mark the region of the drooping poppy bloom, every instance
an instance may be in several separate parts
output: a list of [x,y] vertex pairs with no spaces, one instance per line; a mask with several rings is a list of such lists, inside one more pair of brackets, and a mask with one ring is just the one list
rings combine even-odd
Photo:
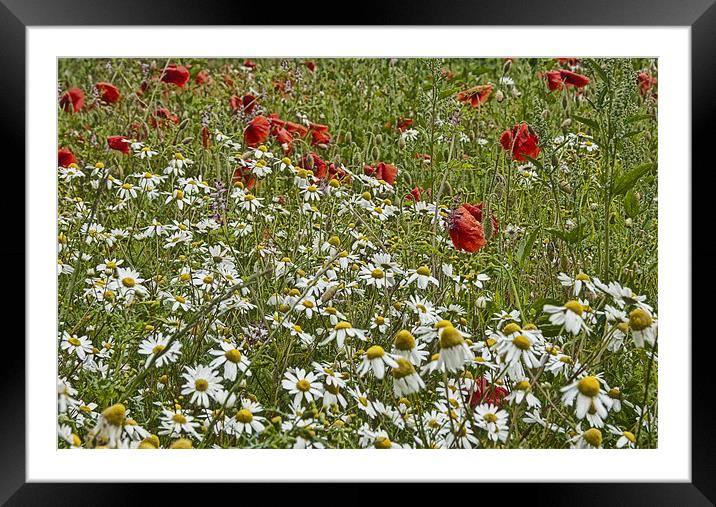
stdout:
[[645,72],[640,72],[637,77],[639,88],[641,95],[645,95],[654,88],[656,87],[657,83],[657,78],[653,77],[649,74]]
[[252,112],[256,104],[256,99],[252,94],[247,94],[242,97],[236,95],[232,95],[230,99],[230,105],[233,112],[237,112],[240,108],[247,114]]
[[85,95],[83,90],[78,87],[73,87],[62,94],[59,102],[62,109],[66,112],[80,112],[84,107],[84,101]]
[[430,189],[425,190],[423,187],[414,187],[409,193],[405,195],[404,200],[411,200],[416,202],[421,201],[422,195],[424,192],[428,194],[430,193]]
[[284,128],[280,126],[275,126],[272,130],[272,134],[276,139],[281,146],[285,154],[290,154],[293,150],[293,136]]
[[289,121],[285,121],[285,127],[287,131],[294,135],[298,135],[300,138],[304,138],[308,133],[309,129],[304,125],[296,123]]
[[162,82],[178,85],[179,88],[183,88],[190,79],[190,74],[187,68],[183,66],[179,66],[175,64],[169,64],[160,77]]
[[253,70],[255,69],[257,65],[253,61],[249,60],[245,60],[242,65],[245,67],[250,69]]
[[511,153],[513,160],[520,161],[526,161],[525,156],[535,159],[540,154],[540,149],[538,145],[539,141],[537,135],[533,133],[527,123],[523,122],[514,126],[511,131],[506,129],[501,135],[500,142],[504,150]]
[[107,143],[110,148],[121,152],[125,154],[129,154],[130,147],[130,143],[128,138],[124,136],[108,136],[107,139]]
[[146,81],[142,81],[142,82],[139,87],[135,93],[138,97],[140,97],[144,95],[149,87],[149,83]]
[[327,129],[330,128],[326,125],[311,123],[310,125],[310,129],[312,137],[312,145],[325,145],[329,144],[331,140],[331,136]]
[[308,61],[304,62],[304,63],[306,67],[307,67],[310,72],[315,72],[316,68],[317,67],[315,62],[313,61]]
[[311,152],[303,157],[301,163],[301,167],[312,171],[315,177],[321,179],[325,179],[328,174],[328,165],[319,155],[314,152]]
[[252,189],[256,186],[257,180],[255,176],[249,167],[242,166],[238,166],[235,170],[232,179],[235,184],[240,182],[248,189]]
[[167,109],[163,107],[158,107],[152,114],[148,119],[148,123],[153,127],[164,127],[170,122],[175,124],[179,124],[179,117]]
[[73,163],[77,164],[77,160],[73,153],[67,148],[62,148],[58,150],[58,167],[67,167]]
[[385,181],[390,184],[394,185],[397,177],[398,171],[397,167],[391,164],[387,164],[383,162],[378,162],[374,167],[368,164],[364,165],[364,174],[375,177],[376,179]]
[[486,242],[482,225],[468,210],[463,204],[451,212],[447,220],[447,226],[452,243],[457,249],[472,253],[477,252],[485,246]]
[[468,397],[468,402],[473,409],[478,405],[484,403],[489,403],[497,406],[501,406],[509,392],[505,387],[497,385],[488,385],[487,379],[483,376],[475,380],[474,385],[474,390]]
[[206,84],[209,80],[209,75],[208,71],[204,69],[197,73],[194,79],[194,82],[199,85],[201,85]]
[[[482,212],[483,205],[482,203],[472,204],[467,203],[462,205],[467,211],[475,217],[478,222],[483,223],[483,210]],[[499,230],[499,223],[494,213],[491,213],[490,216],[493,233],[497,233]]]
[[98,91],[100,95],[100,99],[107,104],[113,104],[119,101],[121,95],[119,89],[114,85],[110,83],[106,82],[99,82],[95,84],[95,87]]
[[470,103],[474,109],[487,102],[493,90],[493,86],[490,84],[486,84],[482,85],[478,85],[458,93],[457,100],[461,102],[470,102]]
[[565,86],[572,86],[578,88],[582,88],[588,84],[589,84],[590,80],[587,76],[581,75],[568,70],[560,69],[562,70],[554,70],[546,72],[545,75],[548,87],[550,91],[562,89]]
[[267,140],[270,132],[270,121],[265,117],[261,115],[251,120],[244,130],[244,140],[249,147],[256,147]]
[[410,118],[400,118],[397,124],[397,127],[400,132],[403,132],[408,129],[412,127],[414,121]]

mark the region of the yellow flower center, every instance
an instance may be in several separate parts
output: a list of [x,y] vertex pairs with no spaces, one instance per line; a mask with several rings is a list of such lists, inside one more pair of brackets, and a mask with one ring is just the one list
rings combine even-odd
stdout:
[[128,183],[124,183],[123,185],[122,183],[122,188],[126,190],[132,189],[133,187],[132,185]]
[[136,285],[136,281],[132,278],[130,277],[126,277],[121,280],[121,281],[124,286],[128,288],[132,288]]
[[583,308],[581,304],[577,301],[576,300],[572,300],[567,302],[564,306],[567,310],[571,311],[576,314],[581,316],[583,312]]
[[629,317],[629,324],[632,329],[636,331],[640,331],[650,327],[652,325],[653,321],[652,317],[649,312],[641,308],[636,308],[630,312]]
[[600,390],[600,386],[599,382],[597,378],[593,376],[586,376],[578,382],[577,387],[580,393],[584,395],[590,397],[596,397]]
[[519,332],[521,329],[519,325],[515,323],[509,323],[503,327],[503,334],[508,335],[512,334],[516,332]]
[[375,441],[375,445],[374,443],[375,448],[380,449],[389,449],[392,447],[392,443],[389,439],[388,437],[382,436],[378,436]]
[[415,369],[413,365],[405,358],[400,357],[395,360],[398,364],[398,367],[393,369],[391,373],[394,377],[394,378],[399,379],[415,373]]
[[443,331],[439,342],[440,348],[451,348],[463,344],[465,341],[461,333],[454,327],[450,326],[451,327],[446,327]]
[[371,360],[374,359],[383,357],[385,353],[384,349],[380,346],[378,345],[374,345],[370,347],[369,347],[367,351],[366,352],[366,357]]
[[210,284],[213,283],[214,279],[215,278],[211,275],[207,275],[205,276],[204,276],[202,281],[206,284]]
[[108,423],[114,426],[120,426],[124,423],[125,419],[125,415],[126,409],[124,405],[119,403],[106,408],[102,413],[103,416]]
[[529,349],[531,344],[529,340],[526,336],[522,335],[517,335],[512,341],[512,342],[518,349],[523,350],[527,350]]
[[483,417],[484,420],[489,423],[495,423],[497,420],[497,418],[495,414],[491,413],[486,413]]
[[165,345],[161,344],[158,344],[152,348],[152,353],[156,355],[157,354],[161,353],[165,348]]
[[528,381],[522,380],[524,381],[520,381],[515,384],[515,389],[523,391],[527,391],[529,389],[530,385]]
[[74,337],[70,337],[68,340],[69,343],[74,346],[77,347],[81,345],[81,341],[78,338]]
[[195,389],[200,392],[204,392],[208,389],[209,385],[207,380],[203,379],[197,379],[195,382]]
[[182,424],[182,425],[187,423],[187,419],[186,418],[183,414],[177,414],[179,413],[172,415],[172,421],[178,424]]
[[252,422],[253,418],[253,414],[246,408],[242,408],[242,409],[236,412],[235,417],[236,421],[242,423],[247,424]]
[[595,428],[591,428],[584,432],[582,436],[587,443],[594,447],[600,447],[602,440],[602,435],[601,431]]
[[335,328],[337,330],[343,330],[352,328],[352,324],[348,322],[344,321],[343,321],[336,323]]
[[620,399],[621,397],[621,393],[620,389],[615,387],[616,388],[611,388],[608,392],[608,396],[613,399]]
[[377,268],[376,268],[371,271],[371,276],[376,279],[381,279],[385,277],[384,273],[381,269]]
[[179,295],[175,297],[175,300],[180,303],[184,304],[186,301],[186,300],[183,296]]
[[242,355],[240,351],[236,349],[231,349],[227,351],[226,351],[224,355],[227,360],[233,363],[238,363],[241,361]]
[[310,383],[308,380],[304,379],[300,379],[296,384],[296,388],[299,390],[304,392],[309,391],[310,387]]
[[318,190],[316,186],[315,185],[311,185],[306,188],[307,191],[313,193],[317,191]]
[[623,431],[623,436],[627,438],[630,442],[634,443],[636,440],[635,435],[631,432],[627,431]]
[[429,268],[426,266],[420,266],[416,271],[417,274],[423,276],[430,276],[431,273]]
[[591,279],[589,276],[582,272],[581,272],[575,276],[576,280],[583,281],[590,281]]
[[312,301],[308,300],[304,300],[302,303],[305,308],[311,309],[315,307],[315,305]]
[[397,349],[405,351],[407,350],[411,350],[416,347],[416,342],[414,337],[408,330],[404,329],[397,333],[394,340],[394,344]]

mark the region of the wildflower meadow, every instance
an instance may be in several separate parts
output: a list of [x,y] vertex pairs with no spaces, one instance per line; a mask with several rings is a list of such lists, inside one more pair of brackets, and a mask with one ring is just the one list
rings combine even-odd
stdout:
[[58,448],[380,448],[653,448],[658,446],[657,142],[658,70],[654,59],[530,58],[449,59],[62,59],[58,61],[57,274],[58,299],[57,374]]

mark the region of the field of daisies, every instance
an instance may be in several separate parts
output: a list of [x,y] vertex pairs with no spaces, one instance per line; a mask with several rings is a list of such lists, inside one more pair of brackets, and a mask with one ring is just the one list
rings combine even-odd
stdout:
[[57,367],[59,448],[592,448],[652,448],[657,446],[657,62],[644,59],[490,59],[60,60],[58,64]]

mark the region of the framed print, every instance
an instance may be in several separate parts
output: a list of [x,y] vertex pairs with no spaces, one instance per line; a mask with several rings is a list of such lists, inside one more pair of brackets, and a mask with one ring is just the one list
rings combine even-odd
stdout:
[[[584,487],[593,501],[710,505],[714,498],[707,353],[691,334],[692,157],[710,150],[715,10],[707,1],[661,6],[635,1],[615,10],[592,4],[564,10],[549,2],[522,10],[448,3],[437,13],[420,1],[408,10],[383,5],[371,21],[361,11],[353,21],[364,26],[258,26],[231,7],[177,3],[170,11],[151,3],[136,20],[132,1],[110,16],[94,4],[75,1],[38,5],[2,0],[3,125],[7,146],[25,145],[26,249],[9,234],[4,251],[7,266],[26,265],[26,339],[24,352],[8,343],[3,451],[2,499],[21,505],[47,495],[75,505],[75,482],[531,482],[522,495],[560,481],[565,503],[584,502]],[[95,484],[85,492],[119,487]]]

